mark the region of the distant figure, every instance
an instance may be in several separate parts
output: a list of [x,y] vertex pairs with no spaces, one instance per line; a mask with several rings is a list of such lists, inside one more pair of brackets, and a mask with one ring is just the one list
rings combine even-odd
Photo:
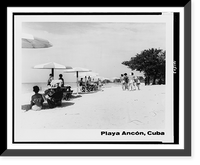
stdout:
[[140,81],[139,76],[137,76],[136,81],[136,85],[138,89],[139,91],[140,89]]
[[79,86],[84,86],[83,78],[81,78],[79,84]]
[[53,79],[54,79],[52,74],[49,74],[49,78],[47,84],[47,86],[51,86],[51,83]]
[[61,80],[61,87],[64,87],[64,82],[63,75],[61,74],[59,74],[59,80]]
[[88,84],[88,80],[86,75],[85,77],[85,86],[89,85]]
[[131,72],[129,78],[129,83],[128,84],[129,90],[136,90],[135,83],[135,77],[133,72]]
[[79,82],[79,86],[82,87],[79,89],[83,92],[86,92],[86,88],[85,84],[86,84],[83,80],[83,78],[81,78]]
[[92,82],[91,78],[92,77],[88,76],[88,84],[90,85]]
[[125,86],[125,90],[128,89],[128,85],[129,79],[126,72],[125,74],[124,72],[124,76]]
[[44,100],[42,95],[38,93],[39,91],[39,87],[38,86],[34,86],[33,89],[33,90],[35,93],[31,98],[31,106],[32,110],[38,111],[36,110],[41,110],[43,105]]
[[84,81],[86,84],[87,80],[87,76],[85,76],[85,79]]
[[121,74],[120,81],[122,86],[122,90],[125,90],[125,83],[124,76],[125,75]]
[[91,83],[91,78],[92,77],[88,76],[88,82]]

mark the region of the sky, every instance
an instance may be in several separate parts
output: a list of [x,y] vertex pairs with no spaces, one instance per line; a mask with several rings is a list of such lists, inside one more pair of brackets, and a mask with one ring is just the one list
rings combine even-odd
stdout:
[[[110,78],[114,77],[118,77],[123,73],[131,73],[130,69],[120,63],[128,60],[145,49],[158,48],[165,50],[166,46],[166,27],[165,23],[146,23],[112,22],[22,22],[22,33],[30,34],[34,36],[48,40],[53,46],[49,48],[41,49],[22,49],[22,82],[46,82],[51,71],[44,69],[33,69],[32,67],[35,65],[48,62],[56,62],[67,66],[88,68],[95,72],[99,73],[99,76]],[[57,70],[55,73],[55,79],[58,78],[58,74],[63,74],[65,81],[72,82],[76,80],[74,74],[65,73],[61,70]],[[139,71],[134,71],[135,75],[143,75]]]

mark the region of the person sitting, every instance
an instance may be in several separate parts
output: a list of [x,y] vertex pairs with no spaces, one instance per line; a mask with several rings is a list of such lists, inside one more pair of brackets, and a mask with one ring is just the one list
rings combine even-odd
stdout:
[[49,78],[47,82],[47,86],[50,87],[51,85],[52,80],[54,79],[52,74],[49,74]]
[[60,86],[57,84],[57,86],[53,88],[48,90],[47,93],[47,97],[46,95],[48,106],[49,104],[49,108],[53,108],[57,106],[61,106],[63,96],[63,92]]
[[42,95],[38,93],[39,91],[39,87],[38,86],[34,86],[33,89],[33,90],[35,93],[31,98],[31,109],[37,111],[37,110],[41,110],[43,105],[44,100]]
[[84,92],[86,91],[86,86],[84,80],[83,82],[83,78],[81,78],[79,84],[80,88],[81,86],[81,91]]

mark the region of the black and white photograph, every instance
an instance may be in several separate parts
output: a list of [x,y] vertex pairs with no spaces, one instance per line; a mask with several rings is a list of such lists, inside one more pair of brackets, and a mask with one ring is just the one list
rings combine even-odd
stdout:
[[[171,122],[173,109],[166,108],[172,105],[173,92],[172,90],[173,82],[170,76],[173,75],[173,55],[170,46],[170,34],[173,30],[169,28],[173,17],[172,12],[167,14],[149,15],[140,16],[140,15],[121,16],[105,15],[89,15],[76,16],[70,15],[56,16],[52,15],[46,16],[20,16],[18,22],[18,16],[16,16],[16,24],[15,28],[16,42],[21,41],[19,49],[21,57],[16,56],[19,61],[15,63],[19,71],[17,80],[21,81],[21,88],[17,89],[20,93],[20,98],[16,103],[21,105],[20,110],[16,107],[15,114],[15,138],[16,142],[25,141],[43,141],[48,140],[69,141],[85,141],[89,140],[102,141],[109,140],[142,141],[173,142],[173,122]],[[46,139],[45,134],[46,130],[68,130],[60,137],[55,134]],[[33,130],[39,130],[35,139]],[[41,137],[39,138],[40,131],[42,131]],[[168,75],[165,74],[168,69]],[[81,132],[82,136],[78,136]],[[171,95],[171,98],[166,98]]]
[[178,5],[168,1],[146,3],[133,7],[13,7],[5,7],[5,25],[6,58],[1,62],[7,64],[5,70],[8,77],[4,81],[7,86],[5,98],[7,98],[6,105],[1,114],[2,130],[1,159],[18,158],[75,158],[96,157],[115,158],[184,157],[188,158],[195,154],[193,148],[194,128],[194,113],[192,107],[192,84],[193,40],[193,9],[194,1],[181,1]]

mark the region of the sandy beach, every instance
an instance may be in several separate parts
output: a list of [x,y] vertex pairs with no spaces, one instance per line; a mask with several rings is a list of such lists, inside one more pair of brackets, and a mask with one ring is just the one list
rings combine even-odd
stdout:
[[165,85],[146,86],[142,86],[141,90],[131,91],[122,91],[121,86],[111,86],[103,88],[103,91],[99,91],[94,93],[90,93],[82,94],[75,96],[69,101],[63,101],[62,106],[51,109],[47,107],[39,111],[33,111],[31,110],[27,111],[23,110],[25,105],[29,104],[32,93],[22,94],[22,109],[16,111],[16,123],[18,127],[28,129],[150,129],[148,128],[155,129],[164,128],[165,124]]

